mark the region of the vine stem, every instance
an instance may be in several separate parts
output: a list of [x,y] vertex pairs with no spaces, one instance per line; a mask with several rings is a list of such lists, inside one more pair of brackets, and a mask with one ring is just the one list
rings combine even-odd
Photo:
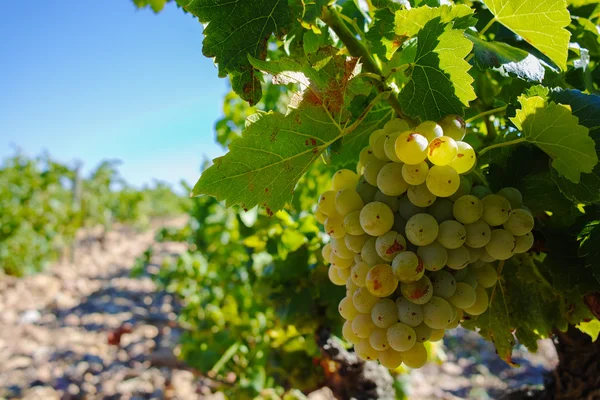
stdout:
[[481,35],[485,34],[486,31],[496,22],[496,18],[492,18],[488,23],[479,33],[479,35]]
[[482,112],[466,120],[465,123],[470,123],[476,120],[485,116],[491,115],[505,111],[507,108],[507,106],[504,106],[500,107]]
[[478,155],[480,156],[493,149],[503,147],[520,143],[524,142],[527,140],[524,138],[519,138],[517,139],[501,143],[496,143],[498,144],[491,145],[481,150]]

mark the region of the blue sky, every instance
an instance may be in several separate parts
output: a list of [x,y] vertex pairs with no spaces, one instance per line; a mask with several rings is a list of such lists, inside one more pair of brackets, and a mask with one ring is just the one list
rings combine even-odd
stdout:
[[110,0],[95,2],[60,0],[35,2],[9,1],[3,3],[0,19],[0,159],[12,154],[16,146],[32,157],[46,150],[60,161],[82,160],[88,171],[104,158],[122,159],[121,173],[131,184],[140,185],[155,178],[176,183],[182,178],[194,184],[199,175],[198,168],[204,157],[213,158],[224,152],[214,141],[214,121],[221,116],[222,97],[228,90],[228,80],[218,78],[216,66],[201,54],[202,24],[170,3],[158,16],[148,9],[137,10],[129,0]]

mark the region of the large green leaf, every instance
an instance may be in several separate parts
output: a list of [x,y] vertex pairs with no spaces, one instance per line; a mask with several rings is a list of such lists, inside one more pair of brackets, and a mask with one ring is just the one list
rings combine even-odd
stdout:
[[259,73],[253,69],[248,60],[248,54],[255,58],[262,59],[266,57],[268,41],[272,34],[282,36],[293,21],[293,13],[286,0],[176,0],[184,9],[199,18],[200,22],[207,25],[204,30],[203,55],[213,58],[218,65],[219,76],[231,75],[233,88],[243,99],[249,101],[252,105],[258,103],[262,96]]
[[527,98],[522,96],[518,99],[522,107],[511,120],[523,134],[523,138],[529,142],[535,144],[552,158],[552,166],[564,177],[575,183],[579,183],[582,173],[590,173],[596,165],[598,160],[593,139],[588,134],[588,128],[578,124],[578,118],[572,114],[570,108],[553,102],[547,104],[543,98],[538,96]]
[[592,273],[596,279],[600,282],[600,221],[592,221],[584,228],[581,240],[581,245],[579,251],[579,255],[585,258],[586,267],[591,268]]
[[570,34],[565,28],[571,21],[565,0],[483,0],[498,22],[510,29],[551,59],[561,70],[566,70],[566,66]]
[[398,36],[408,38],[415,36],[428,22],[434,19],[439,18],[441,22],[445,24],[453,22],[455,29],[464,29],[475,24],[476,20],[472,17],[473,11],[469,6],[463,5],[443,5],[439,7],[434,7],[424,6],[407,10],[402,10],[396,11],[395,18],[395,32]]

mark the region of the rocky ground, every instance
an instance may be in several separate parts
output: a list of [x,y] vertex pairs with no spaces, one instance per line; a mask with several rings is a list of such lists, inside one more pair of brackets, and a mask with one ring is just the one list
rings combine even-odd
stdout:
[[[171,295],[158,291],[148,275],[132,279],[130,272],[135,260],[153,241],[155,229],[140,234],[122,226],[109,234],[102,245],[91,232],[82,237],[71,262],[59,262],[43,273],[21,279],[0,277],[0,398],[53,399],[194,399],[223,398],[218,395],[211,395],[206,381],[186,370],[174,355],[180,331],[175,323],[179,304]],[[493,347],[473,333],[458,329],[449,333],[440,352],[441,363],[432,363],[401,378],[410,399],[489,399],[497,397],[508,388],[543,384],[543,373],[552,369],[556,362],[556,354],[551,342],[540,342],[540,351],[535,355],[518,348],[514,360],[522,365],[518,368],[510,368],[496,356]],[[180,243],[154,243],[156,258],[173,256],[185,249]],[[312,399],[328,399],[327,389],[311,395]],[[174,220],[168,224],[181,224],[185,220]]]

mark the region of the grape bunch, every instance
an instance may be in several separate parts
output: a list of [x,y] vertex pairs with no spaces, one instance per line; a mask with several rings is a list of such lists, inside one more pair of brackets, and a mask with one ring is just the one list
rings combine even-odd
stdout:
[[357,355],[364,360],[378,360],[385,367],[394,369],[403,364],[412,368],[419,368],[427,362],[428,355],[425,343],[442,340],[445,330],[457,327],[465,314],[476,316],[486,311],[489,299],[487,290],[494,286],[498,278],[495,262],[529,250],[533,244],[533,216],[522,204],[521,192],[507,186],[494,195],[486,186],[474,186],[469,173],[476,165],[476,155],[472,147],[462,140],[465,134],[465,124],[459,116],[449,116],[438,122],[427,121],[411,129],[404,120],[394,119],[370,135],[368,147],[361,151],[356,173],[346,169],[339,170],[332,176],[332,189],[320,195],[315,215],[331,239],[322,249],[323,259],[329,263],[329,278],[335,285],[346,286],[346,295],[339,304],[339,311],[344,320],[343,337],[353,344]]

